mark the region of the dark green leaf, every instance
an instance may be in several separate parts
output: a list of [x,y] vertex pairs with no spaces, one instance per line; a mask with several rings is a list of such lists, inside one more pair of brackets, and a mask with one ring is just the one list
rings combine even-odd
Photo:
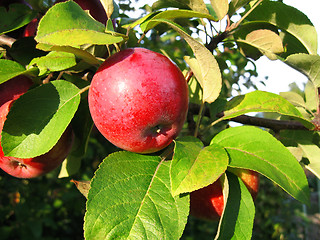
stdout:
[[171,162],[160,161],[160,157],[156,156],[134,154],[130,152],[118,152],[110,155],[103,161],[91,182],[91,188],[88,195],[87,208],[84,227],[85,231],[85,237],[87,240],[96,239],[179,239],[185,227],[189,210],[189,196],[181,196],[173,197],[171,193],[171,187],[169,171]]
[[309,189],[307,180],[304,172],[297,160],[295,158],[284,145],[267,132],[255,127],[249,126],[243,126],[241,127],[229,128],[216,135],[212,140],[211,144],[218,144],[224,147],[228,153],[230,158],[229,166],[233,167],[249,169],[259,172],[273,181],[298,200],[304,203],[309,203]]
[[0,7],[0,35],[17,29],[27,24],[34,18],[35,18],[37,13],[29,8],[27,5],[23,4],[11,4],[8,11],[7,11],[5,7]]
[[57,142],[69,124],[75,113],[78,107],[80,99],[79,90],[74,84],[61,80],[57,80],[40,86],[29,91],[15,101],[7,117],[2,133],[2,145],[5,155],[23,158],[29,158],[41,155],[49,151]]

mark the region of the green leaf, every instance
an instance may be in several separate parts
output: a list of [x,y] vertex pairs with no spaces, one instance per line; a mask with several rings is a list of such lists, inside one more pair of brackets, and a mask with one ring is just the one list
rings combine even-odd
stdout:
[[186,3],[193,11],[200,12],[207,14],[209,14],[209,12],[206,6],[206,5],[203,0],[187,0]]
[[191,192],[206,186],[214,182],[224,173],[227,168],[228,162],[228,158],[227,154],[223,148],[217,145],[214,145],[203,148],[202,142],[196,138],[192,137],[184,137],[176,140],[175,149],[170,172],[172,185],[172,192],[174,196],[184,193]]
[[15,30],[29,23],[32,19],[36,17],[36,11],[31,10],[27,5],[23,4],[10,4],[9,6],[9,10],[7,11],[5,7],[0,7],[0,35],[4,34],[11,31]]
[[88,52],[82,49],[74,47],[68,46],[52,46],[44,44],[39,44],[38,43],[37,48],[46,51],[53,51],[70,53],[74,54],[77,58],[81,59],[88,63],[88,64],[96,66],[100,66],[102,62],[100,61],[94,56]]
[[300,11],[296,9],[281,2],[270,1],[268,0],[264,0],[261,4],[254,9],[247,17],[248,20],[252,21],[267,22],[276,26],[282,30],[283,32],[292,36],[302,43],[306,50],[311,54],[317,54],[317,33],[313,25],[306,15],[305,15]]
[[227,129],[219,133],[212,139],[211,144],[218,144],[224,147],[229,155],[230,161],[229,166],[232,167],[250,169],[259,172],[273,181],[296,199],[304,203],[309,203],[309,191],[307,179],[301,166],[295,158],[284,145],[267,132],[255,127],[249,126],[242,126]]
[[311,112],[315,112],[318,110],[319,106],[319,97],[318,88],[316,87],[315,86],[313,82],[309,81],[308,81],[305,86],[305,91],[306,109],[307,109]]
[[87,240],[94,239],[179,239],[185,227],[189,210],[189,195],[173,197],[171,194],[171,186],[169,172],[171,161],[161,161],[159,156],[141,155],[129,152],[118,152],[110,155],[103,161],[92,180],[88,196],[84,227],[85,231],[84,235]]
[[250,193],[245,185],[241,180],[241,179],[230,173],[228,175],[229,190],[227,203],[219,226],[219,232],[214,240],[222,240],[229,239],[242,240],[251,239],[255,213],[255,207]]
[[319,55],[299,54],[293,54],[288,57],[285,61],[285,63],[302,73],[308,77],[310,81],[314,83],[315,87],[320,87],[320,76],[319,72],[320,70],[320,57]]
[[298,148],[296,149],[302,151],[303,157],[308,158],[309,162],[305,167],[318,177],[320,180],[320,158],[319,160],[320,148],[313,142],[319,142],[319,137],[318,133],[308,131],[304,131],[300,130],[301,131],[294,130],[296,131],[290,130],[280,131],[280,138],[285,145],[290,147],[293,146]]
[[21,65],[18,63],[17,62],[5,59],[0,59],[0,84],[14,77],[22,74],[25,73],[26,69]]
[[[39,43],[62,46],[72,46],[74,47],[86,44],[92,44],[103,45],[121,42],[126,37],[125,35],[113,32],[105,32],[105,26],[91,17],[78,5],[73,0],[56,4],[51,8],[47,12],[39,23],[37,35],[35,38]],[[57,24],[57,19],[59,19],[59,24]]]
[[[263,29],[257,30],[256,30],[249,33],[244,40],[240,39],[235,40],[240,44],[241,50],[244,54],[245,55],[254,59],[258,59],[260,57],[260,53],[264,54],[266,56],[271,60],[276,60],[278,59],[277,54],[279,54],[283,52],[284,51],[281,38],[277,34],[270,30]],[[258,50],[258,52],[253,50],[252,52],[249,47],[249,52],[246,46],[248,45],[251,47],[253,47]]]
[[216,14],[218,18],[218,20],[220,20],[222,19],[227,15],[229,8],[228,0],[210,0],[212,6],[214,11]]
[[149,19],[143,22],[140,26],[141,30],[144,32],[146,32],[163,22],[167,23],[171,21],[168,20],[179,18],[195,18],[193,17],[200,18],[206,18],[210,20],[216,21],[216,19],[211,15],[205,13],[188,10],[181,9],[179,10],[168,10],[160,12]]
[[192,49],[196,58],[197,62],[195,65],[200,70],[196,69],[197,73],[199,72],[197,80],[202,84],[203,94],[203,101],[210,103],[214,102],[218,97],[220,93],[222,86],[222,78],[219,66],[215,58],[211,52],[202,44],[193,38],[189,35],[178,25],[170,21],[163,19],[157,19],[152,21],[162,22],[167,24],[180,34],[186,41]]
[[39,69],[40,70],[39,75],[42,75],[48,72],[52,72],[61,71],[72,67],[76,65],[76,60],[74,54],[70,53],[62,52],[57,52],[53,51],[42,57],[35,58],[31,61],[29,65],[31,66],[36,65]]
[[231,0],[229,4],[229,7],[228,14],[230,17],[238,10],[242,7],[246,5],[249,2],[253,0]]
[[303,117],[299,110],[294,107],[291,103],[282,97],[276,94],[257,90],[246,94],[235,97],[230,101],[227,104],[223,119],[229,119],[246,113],[255,112],[274,112],[296,118],[302,122],[307,128],[313,129],[314,127],[312,123],[308,120]]
[[29,91],[15,101],[7,116],[2,133],[2,146],[4,155],[22,158],[29,158],[41,155],[49,151],[57,142],[69,124],[75,113],[78,107],[80,99],[79,90],[76,86],[69,82],[61,80],[56,80],[38,87]]

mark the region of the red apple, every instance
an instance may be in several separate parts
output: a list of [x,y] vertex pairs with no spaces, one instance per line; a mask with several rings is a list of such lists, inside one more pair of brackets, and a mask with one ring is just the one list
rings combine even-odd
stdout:
[[34,19],[28,24],[27,25],[25,28],[23,33],[23,37],[34,37],[36,34],[37,29],[38,25],[38,19],[36,18]]
[[[69,126],[55,146],[47,153],[38,157],[25,159],[5,156],[4,155],[1,145],[0,146],[0,168],[9,174],[15,177],[22,178],[31,178],[40,176],[53,170],[59,166],[68,154],[71,148],[73,140],[73,135],[72,131]],[[0,132],[2,131],[3,127],[6,117],[9,112],[10,108],[15,100],[21,95],[28,90],[28,89],[32,84],[31,80],[27,78],[19,76],[4,83],[0,85],[0,104],[1,102],[0,111]],[[1,134],[0,136],[0,145],[1,143]]]
[[[224,207],[224,200],[223,195],[222,184],[220,178],[215,182],[208,186],[195,191],[190,193],[190,214],[198,218],[215,221],[219,220],[222,214]],[[259,173],[250,170],[240,169],[232,169],[231,171],[239,177],[244,183],[248,189],[254,200],[256,197],[258,192],[259,186]]]
[[[101,0],[73,0],[84,10],[88,10],[91,16],[98,21],[104,24],[106,24],[106,23],[108,19],[105,11],[100,1]],[[60,2],[64,2],[67,0],[57,0],[56,3]]]
[[166,57],[161,54],[142,48],[125,49],[117,53],[108,58],[100,67],[93,78],[89,92],[89,107],[94,122],[99,131],[112,143],[120,148],[133,152],[144,153],[149,153],[158,151],[169,145],[182,129],[185,120],[188,107],[188,89],[186,81],[183,75],[177,66]]

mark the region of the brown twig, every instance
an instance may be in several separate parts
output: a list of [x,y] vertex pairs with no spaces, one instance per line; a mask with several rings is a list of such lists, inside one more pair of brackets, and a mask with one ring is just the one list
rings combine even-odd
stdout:
[[13,44],[13,43],[17,40],[13,38],[6,35],[0,35],[0,45],[10,46],[9,47],[11,48]]

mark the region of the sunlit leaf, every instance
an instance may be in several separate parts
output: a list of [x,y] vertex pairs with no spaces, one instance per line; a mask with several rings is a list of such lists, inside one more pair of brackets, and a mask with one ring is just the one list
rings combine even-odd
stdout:
[[276,26],[281,29],[284,33],[288,34],[294,37],[301,42],[307,51],[311,54],[317,54],[317,33],[314,26],[305,14],[295,8],[280,2],[265,0],[255,8],[250,15],[246,18],[251,21],[264,22],[270,23]]
[[299,111],[299,110],[294,107],[289,101],[282,97],[276,94],[257,90],[246,94],[235,97],[230,101],[228,103],[224,112],[224,119],[229,119],[233,117],[239,116],[246,113],[255,112],[275,112],[284,115],[290,116],[296,118],[302,122],[305,126],[311,129],[315,126],[307,119],[305,119]]
[[5,122],[2,133],[2,147],[5,155],[23,158],[29,158],[41,155],[49,151],[58,141],[61,135],[66,129],[74,115],[78,107],[80,100],[79,89],[73,84],[69,82],[61,80],[56,80],[33,89],[29,91],[16,100],[12,106]]
[[[62,46],[79,46],[85,44],[93,44],[104,45],[116,43],[123,41],[126,37],[125,35],[118,33],[105,31],[105,25],[95,20],[83,11],[81,7],[72,1],[68,1],[56,4],[51,8],[46,13],[39,23],[37,35],[35,38],[39,43]],[[59,19],[59,24],[57,24],[57,19]]]
[[203,148],[203,144],[196,138],[190,137],[184,137],[186,138],[176,139],[175,152],[172,163],[170,172],[172,184],[172,191],[174,195],[178,195],[182,193],[192,192],[193,191],[204,187],[214,182],[224,173],[227,168],[228,158],[226,151],[221,147],[217,145],[213,145]]
[[178,25],[170,21],[162,19],[153,20],[153,21],[162,22],[167,24],[179,33],[186,41],[192,49],[196,58],[198,65],[200,70],[197,70],[199,79],[202,83],[203,95],[203,101],[210,103],[214,102],[218,97],[220,93],[222,85],[222,78],[219,66],[215,58],[211,52],[201,43],[196,40],[189,35]]
[[285,61],[285,63],[289,65],[305,75],[314,83],[315,87],[320,87],[320,73],[319,75],[320,69],[320,57],[319,55],[299,54],[293,54],[288,57]]
[[185,227],[189,210],[189,196],[181,196],[173,197],[171,193],[171,185],[169,172],[171,161],[160,161],[160,157],[156,156],[134,154],[130,152],[118,152],[110,155],[103,161],[92,180],[87,202],[87,211],[85,216],[84,233],[86,239],[179,239]]
[[213,138],[211,143],[218,144],[226,149],[230,158],[229,166],[233,167],[249,169],[259,172],[270,179],[281,187],[296,199],[304,203],[309,203],[309,189],[307,180],[304,171],[298,162],[285,146],[269,133],[256,127],[248,126],[241,126],[227,129],[219,133]]
[[[277,58],[277,54],[279,54],[283,52],[284,51],[281,38],[277,34],[272,31],[264,29],[259,29],[261,30],[256,30],[249,33],[244,40],[240,39],[237,39],[237,42],[240,43],[241,49],[244,54],[245,55],[254,59],[258,59],[260,56],[259,52],[266,56],[271,60],[276,60]],[[248,45],[252,47],[253,47],[259,51],[258,53],[254,51],[250,51],[245,47]]]
[[220,20],[222,19],[227,15],[229,8],[228,0],[210,0],[212,6],[218,18],[218,20]]

